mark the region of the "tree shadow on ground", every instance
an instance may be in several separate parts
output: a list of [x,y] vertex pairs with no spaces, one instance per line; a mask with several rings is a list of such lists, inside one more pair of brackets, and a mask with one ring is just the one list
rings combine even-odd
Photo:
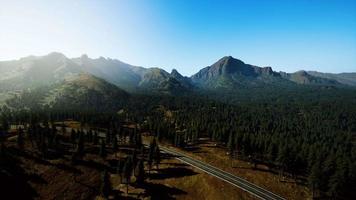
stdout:
[[190,169],[182,167],[172,167],[168,168],[158,169],[156,170],[158,173],[149,174],[148,177],[150,179],[161,179],[174,178],[178,178],[188,176],[192,176],[197,174],[199,174]]
[[152,183],[144,183],[144,184],[137,186],[137,187],[145,189],[145,191],[143,195],[145,197],[151,197],[151,199],[156,199],[160,200],[165,199],[165,200],[170,199],[176,199],[172,196],[177,195],[185,195],[188,193],[184,191],[177,188],[167,186],[162,184]]
[[55,168],[56,166],[57,168],[62,170],[65,171],[75,174],[82,174],[82,172],[78,169],[72,166],[64,164],[65,163],[57,163],[59,164],[54,164]]
[[183,150],[190,152],[194,152],[199,151],[202,149],[200,147],[196,146],[187,146],[183,148],[185,149]]
[[80,174],[81,172],[81,171],[72,166],[66,165],[62,163],[54,164],[45,159],[44,159],[39,155],[29,152],[25,151],[21,151],[17,149],[13,148],[9,148],[9,152],[13,155],[15,155],[19,157],[22,157],[26,159],[31,160],[39,164],[56,167],[59,169],[73,173]]
[[1,199],[33,199],[39,195],[32,187],[32,186],[27,182],[31,180],[47,183],[39,177],[35,175],[30,177],[21,166],[21,162],[17,159],[12,156],[8,155],[1,155],[0,170],[0,177]]
[[127,195],[123,192],[119,190],[114,190],[112,193],[114,197],[114,199],[127,200],[137,200],[141,199],[140,196],[141,198],[141,194],[136,195],[139,197],[136,198],[128,196],[124,196]]
[[172,166],[181,167],[187,167],[190,166],[184,163],[175,163],[165,162],[161,162],[161,164],[164,164]]
[[46,165],[51,165],[53,164],[44,159],[39,155],[38,154],[33,152],[21,151],[18,149],[11,147],[9,149],[8,147],[8,152],[12,155],[25,158],[25,159],[32,160],[37,163],[39,164]]
[[278,172],[274,171],[274,170],[262,168],[257,165],[256,167],[250,166],[252,167],[240,166],[235,166],[235,165],[231,168],[242,169],[257,171],[265,172],[267,173],[278,174]]
[[30,174],[27,174],[27,180],[29,180],[31,182],[39,184],[47,184],[48,182],[39,175],[34,173]]
[[92,160],[77,160],[76,163],[76,165],[80,165],[85,166],[89,168],[90,168],[101,171],[108,170],[108,166],[102,163]]
[[200,150],[196,150],[198,151],[192,151],[192,153],[201,154],[208,153],[208,151]]

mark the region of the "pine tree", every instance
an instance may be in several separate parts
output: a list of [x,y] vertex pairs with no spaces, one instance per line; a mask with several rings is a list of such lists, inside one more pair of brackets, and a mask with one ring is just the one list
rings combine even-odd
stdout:
[[17,143],[19,148],[22,149],[23,149],[24,145],[24,138],[23,134],[24,136],[23,129],[21,128],[19,128],[18,132]]
[[231,166],[233,166],[233,161],[234,147],[233,134],[234,133],[230,132],[228,141],[227,146],[229,151],[229,155],[231,162]]
[[58,134],[56,133],[55,132],[54,139],[54,149],[58,152],[60,152],[60,139]]
[[330,178],[329,182],[328,183],[328,194],[334,198],[338,198],[338,197],[342,192],[344,188],[346,181],[346,171],[348,168],[346,160],[347,159],[343,157],[339,157],[337,160],[337,165],[336,169],[334,173]]
[[144,165],[142,160],[139,160],[139,161],[136,166],[135,171],[136,183],[141,184],[144,182],[145,176]]
[[141,146],[140,154],[141,158],[143,158],[145,154],[145,150],[144,146]]
[[284,172],[287,165],[288,153],[287,146],[283,144],[280,144],[278,153],[277,162],[280,169],[280,176],[284,177]]
[[107,145],[108,144],[110,144],[111,140],[111,136],[110,131],[108,128],[106,132],[105,133],[105,137]]
[[155,150],[154,154],[154,158],[157,170],[158,168],[159,170],[159,166],[161,159],[160,154],[160,150],[158,145],[157,144]]
[[321,185],[321,176],[322,176],[320,168],[321,168],[321,166],[319,162],[315,162],[311,169],[310,173],[308,177],[308,183],[311,189],[312,193],[312,198],[315,198],[316,194],[319,190]]
[[[132,155],[131,154],[132,165],[135,166],[136,166],[138,158],[137,160],[137,154],[135,148]],[[135,170],[135,168],[132,169]]]
[[78,156],[83,156],[84,154],[84,139],[83,132],[79,132],[78,142],[77,143],[77,147],[76,151]]
[[47,144],[43,138],[40,145],[42,156],[44,158],[48,157],[47,156],[48,150],[48,148]]
[[2,132],[3,130],[6,134],[7,133],[10,127],[10,126],[6,118],[4,117],[2,117],[1,122],[1,126]]
[[107,154],[106,149],[106,145],[104,140],[102,138],[101,142],[99,154],[101,158],[102,157],[104,160],[106,158]]
[[147,163],[148,161],[149,173],[150,171],[151,170],[155,155],[154,156],[155,152],[155,148],[156,144],[155,139],[151,142],[149,149]]
[[93,144],[96,145],[97,145],[99,140],[98,133],[96,130],[94,133],[93,140]]
[[126,182],[127,192],[128,194],[128,186],[130,183],[130,181],[132,173],[132,161],[130,157],[129,156],[126,160],[125,164],[123,168],[124,177],[126,181],[124,182]]
[[123,164],[124,164],[119,158],[117,164],[116,172],[120,177],[120,184],[122,182],[122,178],[123,168]]
[[112,189],[111,187],[110,178],[108,172],[105,170],[106,171],[102,172],[101,183],[100,191],[102,196],[107,199],[108,199]]
[[71,131],[71,141],[73,145],[73,148],[76,142],[76,132],[73,128]]
[[117,141],[118,143],[117,138],[117,136],[115,135],[113,136],[112,147],[115,153],[118,149],[118,146]]

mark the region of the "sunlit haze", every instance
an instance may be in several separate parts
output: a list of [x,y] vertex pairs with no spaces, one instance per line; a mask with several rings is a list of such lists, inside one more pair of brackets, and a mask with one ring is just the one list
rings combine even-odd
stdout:
[[44,55],[54,51],[62,52],[69,57],[79,57],[82,53],[94,58],[101,56],[115,58],[133,65],[148,67],[160,67],[168,71],[175,68],[184,75],[191,75],[203,67],[211,64],[223,56],[230,55],[251,64],[263,66],[272,66],[275,71],[282,71],[293,72],[301,69],[314,70],[325,72],[347,72],[356,71],[356,1],[346,1],[342,0],[328,1],[307,0],[303,1],[237,1],[225,2],[205,0],[200,1],[166,0],[152,0],[84,1],[63,0],[59,1],[31,0],[16,1],[12,0],[0,0],[0,60],[9,60],[31,55]]

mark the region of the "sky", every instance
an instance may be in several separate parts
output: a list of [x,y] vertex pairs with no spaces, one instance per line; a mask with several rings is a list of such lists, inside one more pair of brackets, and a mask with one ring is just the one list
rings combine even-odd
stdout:
[[53,1],[43,0],[0,0],[0,60],[10,60],[31,55],[45,55],[51,52],[61,52],[70,57],[78,57],[85,53],[91,58],[104,57],[115,58],[133,65],[148,67],[159,67],[169,71],[175,68],[184,75],[192,75],[202,68],[212,64],[222,57],[229,55],[248,63],[260,66],[270,66],[276,71],[292,72],[303,69],[337,73],[342,72],[356,72],[356,0],[247,0],[243,1],[235,0],[230,1],[214,0],[70,0]]

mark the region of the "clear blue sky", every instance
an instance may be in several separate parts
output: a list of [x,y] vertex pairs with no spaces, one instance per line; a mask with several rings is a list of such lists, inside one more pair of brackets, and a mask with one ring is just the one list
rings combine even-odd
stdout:
[[134,65],[149,67],[160,67],[170,71],[173,67],[185,75],[191,75],[203,67],[210,65],[223,56],[230,55],[251,64],[262,66],[272,66],[274,70],[291,72],[303,69],[327,72],[356,72],[356,0],[247,0],[243,1],[201,0],[96,0],[63,0],[59,1],[35,0],[14,1],[10,0],[0,0],[0,60],[13,59],[29,55],[43,55],[53,51],[62,52],[69,57],[77,57],[84,53],[92,57],[101,56],[115,58]]

